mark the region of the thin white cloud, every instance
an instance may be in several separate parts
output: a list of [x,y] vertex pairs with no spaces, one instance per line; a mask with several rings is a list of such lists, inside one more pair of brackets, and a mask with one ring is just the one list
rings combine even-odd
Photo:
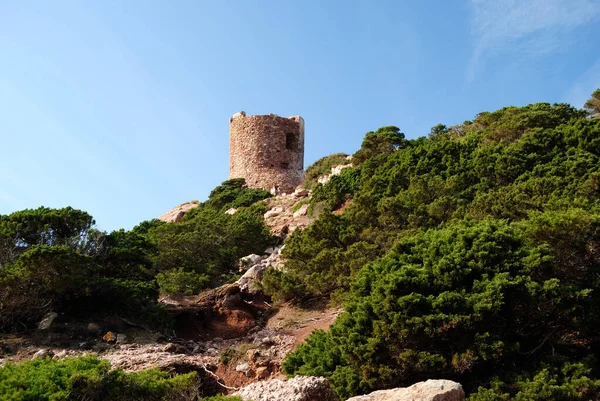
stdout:
[[565,101],[577,107],[583,107],[583,104],[590,98],[592,93],[597,89],[600,88],[600,58],[598,58],[594,64],[585,72],[580,76],[577,79],[569,91],[564,97]]
[[530,56],[550,53],[561,45],[561,37],[570,30],[593,21],[600,19],[600,0],[470,0],[471,18],[471,33],[475,40],[473,52],[467,68],[467,80],[472,81],[484,61],[485,56],[497,50],[510,46],[515,49]]

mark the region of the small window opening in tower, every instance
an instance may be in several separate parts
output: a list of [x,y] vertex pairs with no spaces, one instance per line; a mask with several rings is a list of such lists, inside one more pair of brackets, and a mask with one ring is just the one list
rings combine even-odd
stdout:
[[298,134],[296,133],[287,133],[286,136],[286,149],[289,150],[297,150],[299,145],[298,140]]
[[288,169],[289,167],[289,163],[285,162],[281,162],[280,165],[280,167],[284,169]]

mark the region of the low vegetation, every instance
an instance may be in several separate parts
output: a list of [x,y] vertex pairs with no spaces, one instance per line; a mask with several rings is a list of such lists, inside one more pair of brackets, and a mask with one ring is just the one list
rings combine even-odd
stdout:
[[[259,253],[275,242],[262,219],[265,207],[255,202],[271,195],[265,191],[247,189],[243,180],[230,180],[214,190],[207,201],[189,213],[181,224],[165,223],[155,220],[142,223],[129,231],[120,230],[109,233],[96,231],[93,218],[85,212],[67,207],[62,209],[37,208],[0,216],[0,330],[20,330],[33,327],[47,313],[52,311],[70,316],[87,315],[97,313],[113,313],[123,316],[132,316],[149,324],[156,323],[164,324],[164,312],[157,302],[159,292],[171,294],[195,294],[204,288],[215,286],[228,281],[237,273],[234,264],[237,259],[250,253]],[[223,212],[232,207],[240,209],[234,216]]]
[[396,127],[384,127],[368,134],[353,160],[355,167],[315,191],[313,202],[324,203],[330,211],[346,199],[353,199],[342,215],[323,213],[311,226],[290,236],[284,249],[287,272],[268,272],[264,286],[274,297],[297,300],[324,296],[345,304],[345,310],[328,333],[317,331],[285,360],[286,373],[327,376],[342,398],[382,388],[404,386],[430,378],[446,378],[461,382],[472,400],[589,400],[600,392],[600,339],[596,329],[600,324],[600,315],[595,307],[600,301],[600,120],[568,105],[542,103],[481,113],[474,120],[452,127],[437,125],[428,137],[407,141]]
[[9,364],[0,368],[0,399],[10,401],[24,401],[28,400],[45,401],[72,400],[105,401],[135,401],[139,400],[152,401],[192,401],[198,393],[198,379],[196,373],[173,376],[158,370],[150,370],[128,374],[119,369],[111,370],[108,362],[92,357],[82,357],[78,358],[69,358],[59,361],[44,359],[34,360],[18,364]]
[[[320,211],[318,219],[304,230],[298,229],[287,239],[283,254],[287,259],[285,271],[268,270],[261,285],[272,298],[299,302],[323,298],[344,306],[344,312],[328,332],[316,331],[282,365],[287,374],[327,376],[341,398],[390,387],[406,386],[432,377],[460,381],[472,401],[536,400],[591,400],[600,393],[600,236],[600,125],[597,90],[582,111],[566,104],[541,103],[477,114],[474,120],[455,126],[436,125],[427,137],[407,140],[398,127],[387,126],[366,134],[360,149],[352,157],[353,166],[323,185],[315,179],[346,160],[344,153],[323,158],[308,169],[306,185],[314,189],[310,209]],[[181,223],[144,222],[129,231],[100,232],[89,214],[72,208],[27,210],[0,216],[0,331],[9,332],[31,329],[50,311],[73,317],[112,313],[164,329],[170,324],[157,300],[159,293],[190,294],[236,279],[235,260],[250,253],[259,253],[276,242],[262,220],[268,191],[246,189],[243,180],[230,180],[217,187],[205,202],[186,214]],[[128,374],[92,356],[59,360],[42,359],[0,367],[0,398],[10,400],[192,400],[197,397],[198,377],[194,374],[173,376],[157,370]],[[231,363],[245,351],[232,349],[223,355]],[[219,396],[212,401],[232,399]]]

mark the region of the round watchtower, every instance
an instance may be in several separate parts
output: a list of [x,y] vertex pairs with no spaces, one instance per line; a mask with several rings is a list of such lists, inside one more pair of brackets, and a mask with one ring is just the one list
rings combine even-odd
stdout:
[[272,114],[247,116],[244,111],[234,114],[230,119],[230,169],[229,178],[244,178],[248,187],[270,190],[274,188],[283,193],[291,193],[302,181],[304,177],[304,121],[302,117],[296,116],[285,118]]

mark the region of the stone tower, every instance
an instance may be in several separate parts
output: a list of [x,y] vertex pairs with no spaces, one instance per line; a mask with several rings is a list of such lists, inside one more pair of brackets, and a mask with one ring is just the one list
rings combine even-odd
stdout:
[[244,178],[249,188],[259,188],[269,190],[275,188],[282,193],[291,193],[302,181],[304,177],[304,121],[302,117],[297,116],[285,118],[272,114],[247,116],[244,111],[234,114],[230,119],[230,168],[229,179],[238,178]]

